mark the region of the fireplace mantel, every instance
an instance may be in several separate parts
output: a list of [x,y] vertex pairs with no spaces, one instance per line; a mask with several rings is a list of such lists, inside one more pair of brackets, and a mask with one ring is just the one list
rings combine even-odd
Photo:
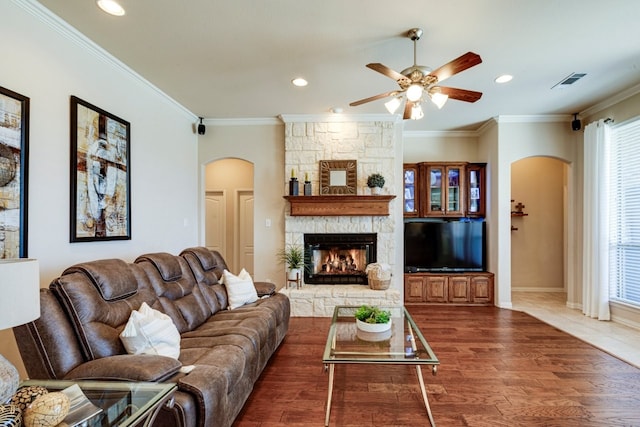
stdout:
[[291,204],[290,216],[389,216],[389,202],[395,198],[395,195],[324,195],[322,196],[284,196]]

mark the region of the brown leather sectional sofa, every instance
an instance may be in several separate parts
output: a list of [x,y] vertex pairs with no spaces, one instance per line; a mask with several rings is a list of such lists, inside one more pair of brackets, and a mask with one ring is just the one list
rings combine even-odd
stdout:
[[[75,265],[67,269],[45,289],[41,289],[41,317],[35,321],[13,329],[29,376],[33,379],[90,379],[176,382],[178,387],[173,408],[163,408],[153,426],[230,426],[242,408],[260,374],[284,338],[289,326],[290,304],[286,295],[274,292],[275,285],[267,283],[255,283],[258,295],[266,298],[233,310],[227,310],[227,295],[225,286],[217,283],[226,264],[220,253],[201,247],[185,249],[180,255],[157,253],[142,255],[132,263],[116,259],[99,260]],[[179,360],[164,356],[128,354],[118,337],[133,311],[144,303],[170,316],[181,335]],[[196,366],[190,373],[180,373],[180,367],[190,365]]]

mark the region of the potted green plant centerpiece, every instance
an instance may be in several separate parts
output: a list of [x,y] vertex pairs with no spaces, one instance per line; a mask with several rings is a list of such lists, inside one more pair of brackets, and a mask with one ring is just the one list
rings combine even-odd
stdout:
[[288,278],[291,280],[296,280],[296,275],[301,273],[304,266],[304,252],[302,248],[298,246],[294,245],[286,245],[278,254],[278,259],[287,266],[288,270]]
[[382,175],[378,173],[374,173],[369,176],[367,180],[367,185],[371,190],[372,194],[379,194],[385,183],[385,179]]
[[389,330],[391,327],[391,312],[377,307],[366,305],[362,305],[356,310],[355,315],[357,328],[365,332],[383,332]]

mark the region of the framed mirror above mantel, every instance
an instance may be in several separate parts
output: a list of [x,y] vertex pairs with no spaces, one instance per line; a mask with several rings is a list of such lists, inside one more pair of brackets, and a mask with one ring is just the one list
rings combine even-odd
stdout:
[[389,202],[395,199],[396,195],[321,195],[319,196],[284,196],[284,198],[290,202],[290,216],[389,216]]

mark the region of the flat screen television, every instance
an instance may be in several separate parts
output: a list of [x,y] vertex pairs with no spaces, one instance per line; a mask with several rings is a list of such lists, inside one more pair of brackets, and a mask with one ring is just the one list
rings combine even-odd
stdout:
[[484,221],[445,221],[423,220],[405,221],[404,241],[405,272],[435,272],[458,271],[486,271],[486,229]]

